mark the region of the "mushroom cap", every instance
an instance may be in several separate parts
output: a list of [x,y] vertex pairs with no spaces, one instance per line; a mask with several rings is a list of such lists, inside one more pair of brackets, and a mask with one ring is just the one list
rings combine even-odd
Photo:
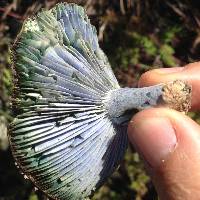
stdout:
[[89,196],[94,190],[102,185],[106,179],[115,170],[123,156],[127,145],[127,125],[123,123],[116,124],[109,115],[105,105],[106,98],[110,91],[120,88],[110,66],[107,58],[99,46],[95,28],[90,23],[85,11],[82,7],[72,4],[60,3],[50,10],[43,10],[36,16],[26,20],[12,50],[14,71],[15,87],[13,98],[13,108],[15,117],[10,126],[10,131],[9,138],[13,155],[18,165],[25,175],[39,188],[49,196],[55,199],[72,200],[83,199]]

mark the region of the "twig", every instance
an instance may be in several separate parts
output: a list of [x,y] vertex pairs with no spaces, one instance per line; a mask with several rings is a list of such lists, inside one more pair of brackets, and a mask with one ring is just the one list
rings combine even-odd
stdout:
[[167,5],[171,8],[172,8],[173,11],[184,19],[187,19],[187,17],[181,10],[170,3],[168,2],[166,2]]
[[124,5],[124,1],[122,0],[120,0],[120,9],[123,15],[127,14],[126,13]]
[[107,19],[101,26],[100,25],[98,37],[99,41],[102,41],[103,39],[104,32],[108,23]]
[[[6,15],[10,16],[17,19],[22,20],[24,19],[24,17],[13,12],[8,12]],[[6,12],[6,8],[4,8],[0,7],[0,12]],[[5,17],[4,16],[4,18],[5,18]]]

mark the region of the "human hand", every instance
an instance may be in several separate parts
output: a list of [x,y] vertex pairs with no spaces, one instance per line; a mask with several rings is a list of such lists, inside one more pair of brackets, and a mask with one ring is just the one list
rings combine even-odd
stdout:
[[[163,108],[152,108],[150,109],[144,110],[136,114],[129,123],[128,132],[130,141],[143,159],[146,165],[147,170],[151,177],[160,198],[160,200],[200,200],[200,126],[187,116],[171,109]],[[139,81],[139,87],[153,85],[162,82],[167,82],[179,79],[188,82],[192,87],[192,110],[200,110],[200,62],[196,62],[183,67],[157,69],[144,73]]]

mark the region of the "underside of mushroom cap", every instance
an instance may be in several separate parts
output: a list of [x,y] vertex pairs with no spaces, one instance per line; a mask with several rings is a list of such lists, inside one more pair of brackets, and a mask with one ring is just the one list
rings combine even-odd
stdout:
[[17,163],[20,168],[33,183],[48,195],[55,199],[65,199],[72,200],[83,199],[92,193],[95,188],[100,186],[105,180],[114,170],[123,156],[127,145],[126,125],[118,124],[114,124],[110,118],[104,105],[103,100],[108,91],[119,88],[118,83],[113,73],[105,55],[99,47],[95,28],[91,24],[83,8],[74,4],[69,4],[61,3],[49,11],[44,10],[34,17],[25,21],[22,30],[17,39],[13,47],[13,61],[15,84],[13,99],[13,106],[15,117],[10,127],[10,133],[9,137],[12,151]]

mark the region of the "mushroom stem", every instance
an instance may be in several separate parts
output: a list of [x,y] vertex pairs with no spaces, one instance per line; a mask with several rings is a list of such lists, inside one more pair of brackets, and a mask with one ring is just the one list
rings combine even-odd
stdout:
[[156,107],[161,106],[172,108],[177,110],[181,112],[188,112],[191,106],[191,86],[184,82],[180,80],[175,81],[164,84],[165,83],[152,86],[140,88],[122,88],[112,91],[107,95],[105,103],[107,109],[110,117],[118,117],[124,114],[128,110],[136,109],[141,110],[152,107]]

